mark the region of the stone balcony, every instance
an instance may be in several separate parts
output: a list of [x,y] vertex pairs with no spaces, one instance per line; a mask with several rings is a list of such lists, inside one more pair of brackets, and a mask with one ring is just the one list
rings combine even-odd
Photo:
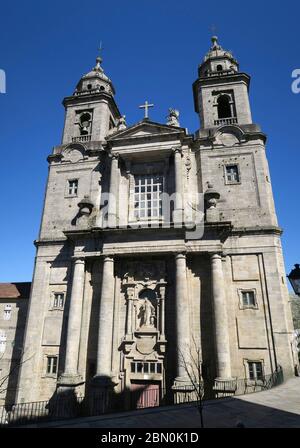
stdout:
[[238,123],[238,121],[236,117],[232,117],[230,118],[224,118],[216,120],[214,120],[214,125],[229,125]]
[[91,141],[91,135],[83,135],[76,137],[72,137],[72,141],[73,143],[76,142],[87,142]]

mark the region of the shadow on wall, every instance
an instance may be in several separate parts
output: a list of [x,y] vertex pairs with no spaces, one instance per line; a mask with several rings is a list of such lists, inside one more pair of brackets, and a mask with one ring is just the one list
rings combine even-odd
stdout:
[[[205,428],[287,428],[291,427],[300,428],[300,407],[297,413],[276,408],[275,406],[282,405],[282,398],[274,399],[274,407],[264,405],[234,397],[207,401],[203,403],[203,419]],[[149,409],[140,409],[138,420],[135,412],[132,417],[127,412],[126,417],[126,427],[123,418],[114,419],[113,415],[104,419],[100,417],[86,422],[86,427],[106,427],[111,424],[106,420],[114,420],[114,428],[120,427],[133,428],[139,427],[144,428],[148,425],[157,428],[201,428],[200,418],[196,406],[176,405],[166,408],[162,407],[153,412],[149,413]],[[123,394],[115,394],[114,399],[115,411],[118,410],[118,403],[122,403],[123,398]],[[287,403],[285,407],[293,409],[296,403],[296,398],[294,403]],[[259,395],[259,393],[252,395],[253,402]],[[80,420],[80,426],[84,428],[84,420]],[[76,426],[76,422],[70,422],[70,426]],[[64,422],[63,425],[68,426],[68,422]]]
[[[26,403],[21,403],[11,406],[3,407],[0,413],[0,426],[14,426],[73,418],[95,416],[106,414],[131,410],[139,408],[140,401],[146,387],[142,387],[137,390],[133,391],[126,389],[120,393],[116,393],[113,389],[114,385],[109,377],[95,377],[89,389],[89,394],[84,397],[77,396],[73,388],[57,389],[49,401]],[[159,404],[153,404],[154,407]]]
[[[300,428],[300,408],[295,412],[275,408],[284,404],[282,398],[274,396],[274,406],[267,406],[237,398],[229,398],[207,401],[203,405],[203,414],[204,428]],[[138,411],[138,419],[135,412],[132,416],[127,412],[123,417],[119,415],[117,419],[113,414],[102,419],[101,416],[85,420],[82,417],[87,416],[84,412],[80,413],[74,413],[73,417],[80,417],[80,427],[95,428],[119,427],[133,428],[144,427],[161,428],[201,428],[200,418],[196,406],[192,405],[175,405],[167,408],[161,407],[149,413],[149,409],[142,409]],[[56,421],[55,427],[77,427],[79,423],[77,419],[74,421],[68,420],[63,416],[57,416],[57,412],[62,413],[64,409],[62,404],[63,398],[57,410],[55,399],[52,403],[52,416],[47,418],[31,419],[15,421],[15,425],[37,423],[33,426],[46,427],[49,421]],[[114,402],[115,410],[118,410],[118,403],[122,402],[122,395],[114,394],[115,401]],[[295,401],[286,404],[286,408],[297,408],[297,394],[295,394]],[[69,398],[74,399],[74,412],[76,409],[74,395],[71,394]],[[82,406],[81,411],[83,411],[87,402],[82,402]],[[64,420],[60,424],[59,420]]]

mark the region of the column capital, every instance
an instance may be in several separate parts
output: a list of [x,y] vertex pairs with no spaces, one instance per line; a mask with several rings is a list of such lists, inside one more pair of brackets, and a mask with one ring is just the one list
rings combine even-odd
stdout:
[[113,153],[109,153],[109,157],[113,160],[111,161],[115,160],[118,160],[120,156],[121,155],[117,152]]
[[103,262],[114,262],[114,257],[109,255],[103,255]]
[[84,264],[85,262],[85,257],[81,257],[73,256],[72,259],[75,265],[76,264]]
[[186,253],[182,252],[181,253],[177,253],[175,256],[176,261],[178,259],[186,259]]
[[222,259],[222,254],[220,253],[214,253],[210,255],[212,261],[218,259]]
[[175,155],[177,153],[179,153],[181,156],[182,152],[182,147],[174,147],[173,146],[172,151],[174,154]]

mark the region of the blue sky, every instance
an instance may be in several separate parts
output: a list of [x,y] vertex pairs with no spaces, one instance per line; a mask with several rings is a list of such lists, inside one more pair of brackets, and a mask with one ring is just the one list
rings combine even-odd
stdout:
[[47,172],[46,158],[53,146],[60,143],[64,117],[64,111],[61,102],[64,97],[70,95],[81,76],[93,66],[99,42],[103,42],[103,67],[112,80],[116,89],[116,100],[122,113],[126,115],[127,123],[132,124],[141,119],[143,112],[137,107],[147,99],[155,104],[149,117],[164,124],[169,106],[179,108],[181,125],[193,132],[198,128],[198,119],[193,107],[192,84],[196,78],[198,65],[209,48],[213,25],[223,47],[232,51],[239,61],[241,70],[252,75],[250,95],[254,123],[259,123],[268,136],[267,151],[279,223],[284,228],[283,245],[287,271],[300,259],[300,224],[299,189],[300,147],[298,138],[300,117],[300,96],[291,92],[291,71],[300,67],[299,2],[291,1],[272,3],[254,0],[250,2],[228,1],[201,2],[196,0],[176,1],[165,0],[79,1],[46,1],[18,1],[2,2],[0,22],[0,68],[5,70],[7,78],[7,94],[0,94],[0,148],[2,157],[0,183],[1,193],[1,248],[0,281],[31,281],[35,251],[33,240],[38,236]]

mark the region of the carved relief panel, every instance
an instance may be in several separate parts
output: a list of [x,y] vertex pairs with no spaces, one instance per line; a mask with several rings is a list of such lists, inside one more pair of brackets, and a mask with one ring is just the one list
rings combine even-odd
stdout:
[[164,307],[166,285],[165,274],[166,269],[164,261],[153,261],[148,263],[136,261],[126,263],[127,272],[123,272],[122,287],[125,294],[127,311],[126,316],[126,333],[123,340],[124,353],[130,356],[131,359],[139,359],[152,358],[153,360],[164,352],[166,343],[165,336],[165,305]]

